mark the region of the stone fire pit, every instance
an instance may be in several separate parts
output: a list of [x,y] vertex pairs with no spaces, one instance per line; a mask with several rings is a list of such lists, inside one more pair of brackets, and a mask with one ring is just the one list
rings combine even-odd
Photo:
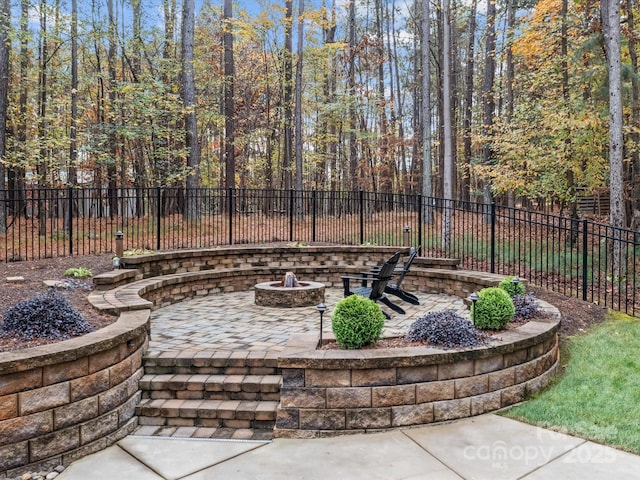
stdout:
[[289,308],[309,306],[314,306],[324,302],[325,285],[320,283],[308,281],[300,281],[296,287],[283,287],[281,281],[260,283],[255,285],[255,304],[261,306],[283,308]]

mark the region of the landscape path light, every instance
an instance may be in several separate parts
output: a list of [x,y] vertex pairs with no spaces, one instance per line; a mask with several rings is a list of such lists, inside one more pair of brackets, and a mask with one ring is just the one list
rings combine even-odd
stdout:
[[475,307],[476,303],[479,299],[479,295],[475,292],[473,292],[468,298],[472,303],[472,310],[473,314],[472,316],[472,320],[475,326],[475,322],[476,312]]
[[320,316],[320,338],[319,343],[320,347],[322,346],[322,342],[323,340],[322,336],[323,332],[323,316],[327,309],[326,305],[324,303],[320,303],[320,304],[316,306],[316,310],[319,312]]

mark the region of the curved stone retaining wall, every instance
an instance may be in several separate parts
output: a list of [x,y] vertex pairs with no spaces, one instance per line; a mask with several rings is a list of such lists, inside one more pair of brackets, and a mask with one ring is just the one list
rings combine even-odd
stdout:
[[[281,280],[280,272],[294,271],[300,281],[304,281],[305,277],[296,273],[301,269],[307,268],[336,269],[344,271],[345,267],[362,267],[381,263],[397,251],[404,251],[408,252],[408,248],[398,247],[322,246],[309,246],[305,247],[235,247],[212,249],[184,250],[121,258],[122,269],[136,269],[138,279],[178,273],[217,269],[228,270],[237,270],[261,268],[274,269],[279,276],[271,280]],[[310,280],[324,282],[323,278],[306,278]]]
[[450,420],[487,413],[521,401],[548,384],[557,369],[559,360],[557,332],[560,318],[556,308],[545,304],[549,317],[529,322],[521,327],[498,335],[489,347],[463,351],[450,351],[427,347],[413,347],[350,351],[316,349],[317,336],[301,336],[290,340],[290,353],[285,352],[278,362],[283,378],[275,432],[275,437],[308,438],[410,426]]
[[[142,374],[142,356],[148,344],[150,310],[197,295],[250,289],[257,283],[278,279],[287,271],[293,270],[300,280],[318,281],[328,286],[341,287],[340,276],[361,270],[407,248],[314,246],[310,247],[248,247],[170,252],[122,258],[123,269],[96,276],[90,300],[98,308],[121,316],[117,322],[97,332],[56,344],[0,354],[0,478],[28,470],[45,470],[103,449],[129,433],[136,425],[134,410],[140,398],[138,381]],[[455,353],[422,348],[362,351],[314,350],[318,337],[292,338],[287,355],[280,359],[284,381],[276,433],[280,436],[308,437],[426,423],[478,414],[520,401],[525,395],[546,385],[557,365],[557,317],[547,321],[531,322],[502,336],[504,342],[486,349]],[[496,285],[503,276],[456,270],[456,260],[417,258],[403,285],[407,290],[451,294],[463,297],[483,287]]]
[[[398,251],[408,252],[409,248],[375,247],[314,246],[310,247],[238,247],[168,252],[122,258],[121,263],[124,268],[94,277],[96,289],[88,298],[95,307],[113,314],[128,310],[160,308],[196,296],[250,290],[258,283],[278,280],[288,271],[294,271],[299,281],[309,280],[322,283],[328,288],[342,288],[341,275],[354,274],[380,263]],[[456,261],[451,259],[419,258],[404,281],[408,289],[423,291],[418,282],[410,279],[416,271],[436,267],[446,273],[456,266]],[[497,275],[478,274],[478,284],[471,276],[464,288],[474,290],[473,285],[480,289],[485,283],[493,285],[505,277]]]
[[54,344],[0,354],[0,478],[13,476],[28,470],[35,471],[48,470],[60,464],[68,464],[78,458],[103,449],[129,434],[136,426],[135,407],[141,398],[137,382],[142,375],[142,356],[148,344],[149,310],[122,314],[117,322],[105,328],[87,335]]

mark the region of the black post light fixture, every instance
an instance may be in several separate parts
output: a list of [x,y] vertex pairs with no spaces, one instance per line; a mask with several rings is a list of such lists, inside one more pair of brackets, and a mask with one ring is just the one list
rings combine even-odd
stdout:
[[472,320],[475,326],[475,318],[476,314],[475,307],[476,303],[479,299],[479,295],[475,292],[471,293],[468,298],[472,303],[472,310],[473,314],[472,316]]
[[317,304],[316,309],[320,315],[320,335],[319,346],[322,346],[323,338],[322,339],[323,329],[323,316],[327,309],[326,304],[322,303],[318,305]]
[[116,269],[121,267],[121,259],[124,253],[123,250],[123,240],[124,236],[122,231],[118,230],[115,235],[115,255],[112,260],[113,266]]
[[411,228],[409,225],[405,225],[403,228],[403,233],[404,238],[403,238],[405,246],[409,246],[410,244],[410,236]]

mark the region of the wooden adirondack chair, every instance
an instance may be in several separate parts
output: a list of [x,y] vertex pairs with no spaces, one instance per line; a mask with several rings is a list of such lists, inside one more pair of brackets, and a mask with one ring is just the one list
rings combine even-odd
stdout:
[[[385,289],[388,283],[391,279],[400,257],[400,253],[398,252],[383,264],[377,272],[364,272],[359,276],[342,276],[345,297],[354,294],[366,297],[376,302],[380,301],[393,310],[404,315],[405,311],[402,308],[390,301],[385,294]],[[362,282],[360,286],[352,288],[351,284],[351,280]],[[383,312],[386,318],[391,318],[386,312]]]
[[[394,295],[407,302],[415,305],[419,305],[419,301],[416,295],[405,291],[400,287],[416,256],[420,255],[421,245],[415,248],[411,248],[409,257],[404,264],[395,268],[394,273],[393,283],[390,281],[385,288],[385,293],[392,295]],[[376,266],[371,269],[372,272],[376,272],[380,270],[382,266]]]
[[395,273],[397,276],[393,279],[393,283],[388,283],[385,289],[386,293],[394,295],[409,303],[416,305],[419,305],[419,301],[416,295],[406,291],[401,288],[401,284],[409,270],[416,256],[420,255],[421,246],[419,246],[412,250],[407,260],[401,268],[401,269],[396,268]]

